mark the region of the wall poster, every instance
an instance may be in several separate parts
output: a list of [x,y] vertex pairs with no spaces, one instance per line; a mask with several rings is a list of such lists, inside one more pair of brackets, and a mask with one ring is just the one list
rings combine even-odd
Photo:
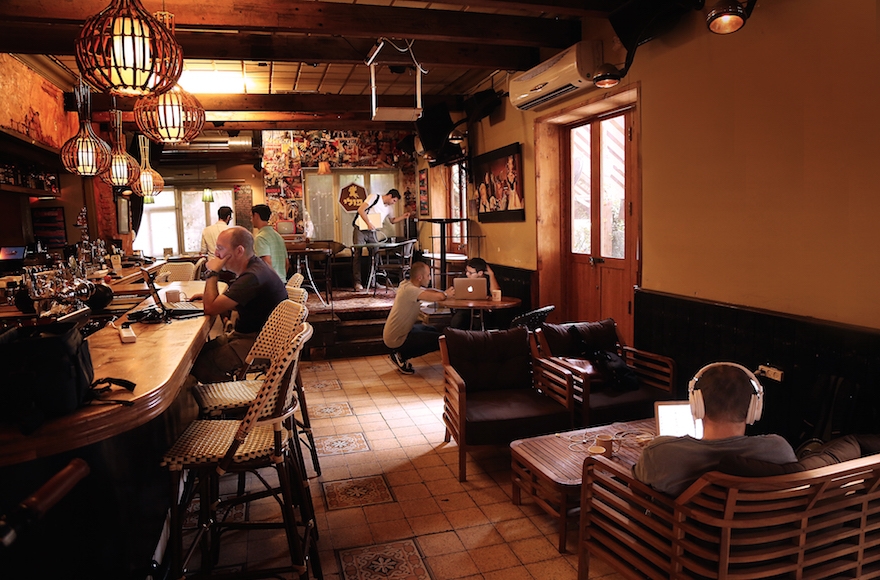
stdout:
[[428,169],[420,169],[418,173],[419,178],[418,182],[419,194],[419,215],[423,217],[429,215],[428,192]]
[[475,198],[479,222],[496,222],[525,221],[524,200],[522,183],[519,178],[522,168],[521,145],[517,143],[475,157],[472,164],[473,168]]

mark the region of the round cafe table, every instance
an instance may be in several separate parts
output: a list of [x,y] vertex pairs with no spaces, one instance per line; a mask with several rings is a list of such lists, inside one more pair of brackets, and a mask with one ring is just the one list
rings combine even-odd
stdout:
[[484,321],[482,315],[483,311],[501,309],[515,308],[521,305],[521,299],[513,297],[502,296],[500,300],[496,301],[491,299],[449,299],[437,302],[438,306],[454,309],[469,309],[471,312],[471,329],[474,330],[474,321],[479,318],[479,330],[485,330]]

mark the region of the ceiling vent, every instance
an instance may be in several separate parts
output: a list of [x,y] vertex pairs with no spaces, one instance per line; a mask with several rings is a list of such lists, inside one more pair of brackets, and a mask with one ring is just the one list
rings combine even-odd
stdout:
[[542,63],[510,79],[508,92],[511,103],[518,109],[529,110],[547,105],[564,96],[581,89],[595,89],[592,80],[592,73],[601,63],[601,54],[598,63],[593,50],[593,43],[589,41],[581,41]]
[[217,169],[215,165],[209,164],[204,165],[177,165],[161,166],[159,171],[167,183],[179,184],[194,183],[203,183],[216,181],[217,177]]

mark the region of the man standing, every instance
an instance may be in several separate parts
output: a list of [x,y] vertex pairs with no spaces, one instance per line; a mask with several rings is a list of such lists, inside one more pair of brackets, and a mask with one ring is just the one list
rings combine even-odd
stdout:
[[217,212],[218,218],[217,222],[205,228],[202,233],[201,244],[201,254],[207,254],[208,259],[215,257],[215,252],[217,237],[222,231],[228,228],[233,215],[232,209],[228,206],[221,206]]
[[674,497],[680,494],[703,474],[717,469],[723,456],[731,454],[780,464],[798,461],[788,441],[778,435],[745,436],[746,425],[760,418],[763,404],[763,391],[753,374],[736,363],[714,363],[703,368],[696,374],[689,387],[689,394],[694,418],[703,418],[703,439],[695,439],[689,436],[679,437],[657,437],[645,448],[633,469],[634,476],[639,480],[662,492]]
[[424,288],[430,278],[430,268],[424,262],[415,262],[412,267],[409,280],[405,280],[399,285],[393,305],[385,324],[383,332],[383,340],[386,346],[392,349],[391,359],[403,374],[413,374],[414,370],[409,359],[438,350],[440,333],[436,328],[419,323],[421,301],[438,301],[446,299],[446,292]]
[[[206,263],[207,272],[204,293],[192,297],[203,300],[205,315],[218,315],[231,310],[237,311],[239,315],[234,331],[209,341],[202,349],[192,369],[192,374],[203,383],[230,380],[236,370],[241,366],[256,338],[274,308],[287,297],[286,288],[273,269],[254,254],[254,237],[247,229],[237,226],[223,230],[217,238],[216,256]],[[219,294],[218,277],[221,270],[232,272],[235,277],[223,294]]]
[[[384,221],[391,213],[394,203],[401,199],[400,191],[392,188],[387,194],[380,196],[376,193],[368,195],[363,203],[358,207],[357,214],[352,224],[354,228],[353,233],[353,244],[378,243],[377,230],[381,228]],[[360,260],[361,250],[356,248],[352,258],[352,272],[354,291],[363,291]],[[406,212],[399,216],[390,218],[390,223],[395,224],[408,218],[410,212]],[[371,263],[376,250],[369,247],[368,251]]]
[[252,207],[252,219],[254,227],[258,230],[254,242],[254,251],[256,256],[260,258],[273,268],[283,282],[286,282],[289,260],[284,240],[280,234],[268,224],[272,211],[266,204],[260,204]]

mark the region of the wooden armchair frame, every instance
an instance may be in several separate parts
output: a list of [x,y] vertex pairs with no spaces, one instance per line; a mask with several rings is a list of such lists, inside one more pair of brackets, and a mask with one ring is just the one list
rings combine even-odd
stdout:
[[[481,444],[467,442],[467,388],[465,382],[450,362],[445,336],[440,336],[439,341],[445,379],[444,388],[444,407],[443,418],[446,429],[444,440],[448,442],[454,437],[459,449],[459,481],[466,481],[466,454],[470,448]],[[537,358],[532,356],[532,388],[551,399],[568,410],[568,425],[570,428],[574,415],[573,384],[572,373],[551,360]],[[521,436],[526,437],[537,435],[540,433],[528,433]],[[520,437],[514,437],[512,441]]]
[[[675,361],[669,357],[623,345],[618,339],[617,346],[617,354],[623,358],[629,368],[633,370],[638,378],[640,386],[650,387],[658,390],[658,398],[669,397],[674,394],[676,368]],[[573,360],[554,356],[542,330],[537,328],[530,336],[531,346],[534,357],[552,361],[573,374],[574,403],[581,406],[581,425],[590,426],[590,403],[591,379],[588,371]]]

